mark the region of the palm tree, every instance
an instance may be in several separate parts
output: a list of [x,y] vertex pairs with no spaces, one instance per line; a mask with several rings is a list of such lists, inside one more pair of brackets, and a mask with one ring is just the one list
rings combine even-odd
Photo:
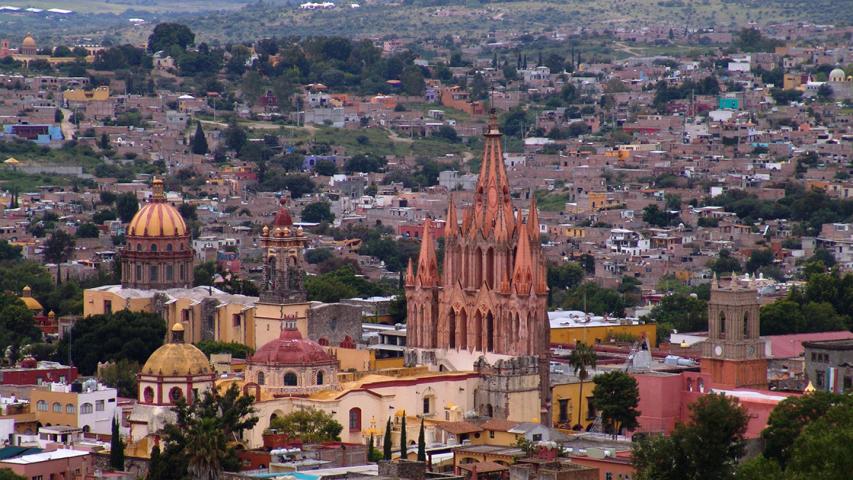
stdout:
[[581,420],[582,422],[582,411],[584,398],[583,395],[583,383],[589,377],[589,373],[588,369],[594,369],[596,365],[597,356],[593,348],[580,341],[576,344],[569,358],[569,363],[573,368],[574,373],[580,381],[580,388],[578,422],[575,428],[582,429]]
[[226,450],[225,437],[216,418],[202,417],[193,422],[187,432],[187,443],[186,447],[188,464],[187,469],[192,479],[207,480],[218,480],[222,472],[222,463],[224,459]]
[[55,230],[45,243],[43,253],[45,261],[51,263],[55,263],[57,267],[57,285],[61,284],[60,264],[69,260],[72,256],[75,248],[75,241],[69,234],[61,230]]

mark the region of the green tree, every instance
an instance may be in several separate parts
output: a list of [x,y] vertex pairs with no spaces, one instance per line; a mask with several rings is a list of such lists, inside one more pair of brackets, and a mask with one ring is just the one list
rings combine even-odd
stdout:
[[192,140],[192,153],[199,155],[204,155],[208,153],[208,146],[205,134],[202,128],[201,122],[199,120],[196,125],[196,130]]
[[0,354],[11,348],[13,362],[17,358],[17,354],[22,346],[41,340],[41,332],[34,323],[32,313],[17,296],[7,294],[0,294]]
[[110,464],[111,468],[117,471],[124,471],[125,465],[125,454],[124,450],[125,446],[120,434],[118,417],[114,417],[112,424],[112,428],[110,446]]
[[424,94],[425,88],[425,83],[422,71],[417,65],[409,65],[404,68],[401,75],[401,86],[404,92],[405,93],[410,96],[420,96]]
[[422,416],[419,432],[418,439],[417,447],[418,445],[417,456],[417,460],[421,462],[426,462],[426,448],[425,439],[424,420]]
[[133,398],[137,396],[138,392],[137,375],[141,369],[139,363],[125,359],[120,359],[117,361],[113,362],[98,370],[98,379],[104,384],[111,387],[116,388],[120,397]]
[[251,356],[254,352],[252,348],[243,344],[235,342],[224,342],[212,340],[202,340],[195,344],[196,347],[209,357],[213,354],[226,353],[231,354],[232,358],[246,359]]
[[334,162],[330,160],[320,160],[315,163],[314,170],[318,175],[329,176],[335,175],[337,172],[337,168]]
[[135,194],[130,192],[117,195],[115,202],[116,208],[119,218],[123,223],[127,223],[131,221],[133,217],[139,209],[139,203]]
[[170,52],[173,46],[181,50],[185,50],[188,46],[193,44],[195,39],[195,35],[186,25],[175,23],[161,23],[156,25],[148,39],[148,50],[152,53],[160,51]]
[[357,154],[350,158],[345,164],[344,170],[347,174],[360,173],[371,173],[381,171],[388,162],[382,157],[370,154]]
[[98,238],[100,233],[96,225],[92,223],[83,223],[76,229],[75,235],[79,238]]
[[632,456],[637,480],[723,480],[732,478],[738,461],[744,453],[744,435],[750,417],[745,409],[739,405],[736,399],[720,394],[709,394],[700,397],[690,405],[689,421],[685,424],[677,424],[670,437],[658,436],[647,437],[635,444]]
[[306,205],[301,212],[301,217],[303,222],[321,223],[323,222],[330,223],[334,220],[335,216],[331,211],[331,203],[324,201],[319,201]]
[[57,271],[56,274],[56,281],[57,285],[61,285],[61,274],[60,267],[62,263],[66,262],[72,258],[75,248],[75,241],[69,234],[61,230],[55,230],[47,240],[44,247],[43,254],[45,261],[56,264]]
[[15,474],[12,470],[4,468],[5,469],[0,469],[0,480],[28,480],[26,477]]
[[376,451],[374,443],[375,443],[372,432],[369,438],[368,449],[368,462],[372,462],[374,463],[382,459],[382,455]]
[[741,463],[737,468],[734,478],[736,480],[777,480],[785,478],[784,473],[778,463],[761,455],[759,455]]
[[569,362],[575,375],[580,381],[579,391],[580,407],[578,411],[578,422],[575,426],[575,429],[583,429],[582,418],[583,403],[585,399],[583,395],[583,386],[585,381],[589,376],[589,369],[595,369],[597,360],[597,355],[593,348],[579,341],[574,347],[569,357]]
[[152,448],[149,460],[147,480],[163,480],[163,476],[162,471],[163,467],[161,459],[161,454],[159,445],[155,444]]
[[391,460],[392,456],[391,423],[390,417],[388,418],[384,434],[383,443],[383,460]]
[[754,273],[761,268],[769,266],[773,264],[774,258],[773,252],[769,249],[761,249],[752,251],[750,256],[746,264],[746,270],[750,273]]
[[647,318],[658,325],[658,341],[667,339],[672,330],[676,330],[680,332],[692,332],[706,330],[708,325],[707,310],[707,302],[690,293],[684,292],[678,292],[664,296],[660,303],[653,307]]
[[401,420],[400,450],[400,458],[405,459],[407,458],[407,449],[406,422],[406,416],[404,410]]
[[176,419],[175,423],[168,423],[163,427],[166,451],[162,463],[179,472],[183,469],[194,479],[218,480],[223,471],[237,471],[240,465],[235,448],[238,444],[243,432],[255,426],[258,420],[252,407],[254,397],[243,395],[238,386],[233,384],[222,394],[217,388],[206,392],[189,406],[184,399],[180,399],[174,408]]
[[154,351],[162,345],[166,332],[165,322],[159,315],[143,312],[132,312],[128,310],[122,310],[112,314],[91,316],[74,324],[70,334],[63,337],[59,342],[58,357],[66,360],[70,349],[70,359],[83,376],[95,374],[98,362],[125,360],[143,364]]
[[239,126],[236,121],[232,119],[223,133],[226,146],[231,149],[239,153],[247,143],[248,137],[245,129]]
[[803,315],[800,304],[796,302],[786,299],[781,300],[761,306],[760,313],[760,335],[780,335],[801,332],[805,330],[806,319]]
[[0,262],[12,260],[20,260],[21,258],[22,247],[17,245],[12,245],[6,240],[0,240]]
[[[794,445],[804,428],[822,417],[835,405],[845,399],[840,395],[823,391],[816,391],[803,396],[786,398],[775,407],[769,416],[767,424],[761,435],[764,441],[764,456],[777,462],[781,467],[785,468],[790,460],[793,453]],[[853,408],[853,403],[848,398],[847,405]]]
[[637,419],[640,413],[637,409],[639,398],[639,391],[637,381],[629,375],[621,371],[616,370],[594,376],[593,381],[595,385],[593,392],[592,403],[600,413],[607,430],[615,435],[619,435],[625,430],[634,430],[638,425]]
[[708,265],[712,271],[718,274],[728,274],[732,272],[739,273],[742,269],[740,262],[732,256],[730,251],[726,249],[721,249],[718,258],[709,261]]
[[293,439],[298,439],[308,443],[328,441],[340,441],[339,435],[343,428],[331,415],[321,410],[310,408],[303,408],[275,419],[270,423],[270,428],[284,434]]
[[794,479],[825,480],[847,480],[853,470],[853,457],[850,453],[850,447],[853,443],[853,403],[849,394],[845,399],[830,407],[823,416],[806,425],[794,443],[793,449],[786,473],[788,478]]

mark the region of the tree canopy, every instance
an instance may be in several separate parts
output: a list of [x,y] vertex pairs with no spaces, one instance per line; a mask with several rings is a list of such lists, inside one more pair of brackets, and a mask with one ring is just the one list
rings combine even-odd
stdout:
[[63,337],[58,348],[58,356],[66,360],[70,348],[72,362],[78,367],[81,374],[90,375],[95,373],[99,361],[115,361],[123,359],[144,364],[153,351],[162,345],[166,332],[165,322],[160,316],[151,313],[123,310],[112,314],[90,316],[75,323],[70,334]]
[[670,436],[655,436],[647,437],[634,444],[633,459],[637,480],[723,480],[732,478],[738,461],[744,453],[744,438],[749,418],[745,409],[739,405],[736,399],[720,394],[708,394],[700,397],[690,405],[690,413],[688,423],[677,425]]
[[298,439],[308,443],[328,441],[340,441],[339,436],[343,428],[329,413],[313,408],[306,408],[296,410],[286,415],[273,419],[269,428],[292,439]]
[[638,425],[637,419],[641,413],[637,410],[639,399],[639,390],[637,381],[628,374],[618,370],[614,370],[603,374],[597,375],[593,378],[594,387],[592,401],[596,408],[601,414],[606,430],[614,434],[620,434],[625,430],[634,430]]

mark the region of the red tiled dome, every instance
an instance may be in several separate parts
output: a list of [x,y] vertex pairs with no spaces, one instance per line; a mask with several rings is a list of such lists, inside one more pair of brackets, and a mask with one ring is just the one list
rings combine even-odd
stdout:
[[291,216],[285,204],[285,200],[282,200],[280,208],[275,217],[273,224],[274,227],[289,227],[293,225],[293,221]]
[[294,329],[282,331],[279,338],[264,345],[251,357],[250,363],[261,364],[272,364],[282,366],[312,366],[337,364],[336,360],[330,355],[317,343],[308,339],[303,339],[299,331]]

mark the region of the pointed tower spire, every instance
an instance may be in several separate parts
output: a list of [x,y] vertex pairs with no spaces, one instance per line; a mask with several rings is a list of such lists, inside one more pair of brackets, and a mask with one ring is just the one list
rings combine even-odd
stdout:
[[418,263],[418,269],[416,279],[419,284],[425,286],[435,286],[438,282],[438,276],[437,257],[435,251],[435,244],[432,238],[432,232],[433,225],[431,219],[427,218],[424,223],[423,231]]
[[519,235],[516,254],[515,263],[513,271],[512,283],[517,294],[521,295],[525,295],[529,294],[533,281],[531,261],[532,257],[527,230],[523,225],[519,225]]
[[411,256],[408,260],[407,270],[405,277],[405,286],[414,286],[415,282],[414,270]]
[[535,195],[531,195],[531,200],[527,222],[528,231],[532,244],[538,244],[540,239],[539,226],[538,210]]
[[448,205],[448,209],[446,218],[445,233],[445,238],[451,238],[456,236],[459,226],[458,228],[457,214],[453,196],[451,193]]

